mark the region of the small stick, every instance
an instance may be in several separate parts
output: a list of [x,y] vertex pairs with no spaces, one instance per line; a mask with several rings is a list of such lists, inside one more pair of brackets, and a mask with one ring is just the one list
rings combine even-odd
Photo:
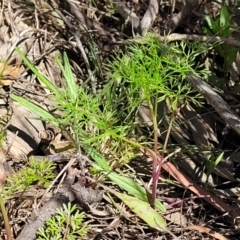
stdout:
[[189,74],[186,79],[192,87],[193,87],[199,91],[199,92],[207,101],[216,111],[232,129],[234,129],[240,136],[240,119],[238,115],[233,111],[232,111],[227,103],[214,91],[212,89],[207,83],[200,78],[192,74]]

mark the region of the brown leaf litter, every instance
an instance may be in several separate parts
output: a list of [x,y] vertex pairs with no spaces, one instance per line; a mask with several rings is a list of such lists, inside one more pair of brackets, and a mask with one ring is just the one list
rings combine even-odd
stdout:
[[[171,137],[174,144],[183,149],[175,158],[178,168],[167,160],[163,165],[164,171],[159,185],[158,196],[169,209],[164,215],[168,221],[168,228],[171,233],[153,230],[141,221],[122,203],[97,189],[99,179],[93,179],[89,171],[91,160],[82,155],[76,155],[77,149],[67,149],[72,143],[60,130],[47,125],[37,118],[36,114],[30,112],[20,105],[9,100],[9,94],[14,93],[25,97],[47,109],[54,109],[54,104],[48,99],[49,93],[23,64],[13,47],[18,46],[39,71],[55,85],[60,87],[63,81],[62,74],[54,58],[65,50],[68,54],[73,71],[79,84],[90,78],[89,87],[95,92],[105,84],[103,67],[113,50],[119,48],[127,41],[133,39],[132,32],[142,35],[153,29],[161,42],[163,32],[168,34],[169,41],[177,41],[187,38],[191,41],[217,41],[214,37],[203,38],[201,27],[202,21],[200,17],[202,13],[210,14],[209,9],[215,10],[210,3],[199,1],[160,1],[155,0],[145,1],[97,1],[95,6],[88,1],[55,0],[47,1],[14,1],[6,0],[1,2],[0,21],[0,63],[1,107],[0,111],[3,122],[3,128],[6,132],[6,138],[3,144],[3,156],[0,163],[0,175],[3,185],[5,174],[9,175],[25,165],[30,155],[40,155],[35,158],[41,160],[46,155],[50,161],[56,161],[60,174],[53,184],[58,190],[38,188],[34,186],[22,195],[22,204],[18,204],[18,195],[6,201],[6,206],[10,214],[12,233],[15,239],[35,239],[37,229],[66,202],[75,201],[81,210],[86,212],[86,219],[91,229],[87,239],[155,239],[186,239],[233,239],[240,234],[238,228],[239,193],[237,193],[238,179],[232,172],[239,169],[238,155],[224,160],[207,180],[216,188],[209,190],[202,187],[208,177],[205,170],[207,152],[214,151],[220,142],[217,129],[222,127],[222,122],[216,114],[206,115],[209,110],[185,106],[180,109]],[[139,157],[129,164],[129,168],[123,168],[128,174],[146,187],[151,175],[146,157]],[[142,108],[140,112],[141,124],[146,124],[149,130],[152,126],[151,117],[146,109]],[[92,37],[92,43],[97,54],[97,63],[91,62],[88,34]],[[239,40],[223,39],[224,43],[239,47]],[[6,240],[4,226],[1,222],[1,237]],[[165,119],[158,128],[166,128],[168,123]],[[165,106],[160,106],[159,117],[163,112]],[[235,75],[239,71],[237,63],[234,69]],[[230,180],[231,185],[227,189],[223,188]],[[237,145],[229,145],[237,151]],[[170,179],[173,184],[164,183]],[[68,150],[60,153],[62,149]],[[48,132],[53,128],[53,133]],[[145,153],[151,158],[151,154]]]

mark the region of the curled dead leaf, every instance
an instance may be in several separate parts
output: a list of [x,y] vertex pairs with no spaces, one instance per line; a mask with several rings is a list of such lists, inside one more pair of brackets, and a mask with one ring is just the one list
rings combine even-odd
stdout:
[[20,69],[18,64],[17,64],[14,66],[8,66],[7,63],[0,62],[0,85],[4,86],[8,86],[12,84],[13,80],[17,78],[18,77],[20,73]]

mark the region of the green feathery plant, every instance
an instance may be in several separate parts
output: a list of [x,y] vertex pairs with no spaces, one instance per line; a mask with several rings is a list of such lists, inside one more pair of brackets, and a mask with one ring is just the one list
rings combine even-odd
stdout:
[[44,187],[48,187],[55,176],[53,172],[55,168],[55,167],[54,163],[47,160],[36,161],[33,157],[30,157],[27,167],[23,168],[16,173],[12,175],[13,176],[7,178],[6,185],[3,189],[2,193],[6,196],[10,196],[14,194],[19,193],[23,194],[31,185],[36,185],[36,184],[40,185]]
[[[18,48],[16,50],[22,58],[24,62],[33,72],[38,78],[40,82],[46,86],[52,94],[51,99],[55,101],[55,108],[58,113],[48,111],[24,98],[12,94],[11,97],[23,105],[30,110],[38,114],[44,120],[52,123],[68,133],[77,149],[81,146],[84,150],[86,154],[90,156],[95,162],[93,166],[95,171],[102,173],[109,178],[121,188],[125,190],[130,194],[136,197],[134,201],[140,201],[147,213],[148,211],[148,198],[147,193],[141,186],[130,179],[124,178],[118,174],[113,174],[114,168],[119,167],[130,160],[134,155],[133,149],[142,147],[139,143],[131,140],[127,138],[130,134],[135,125],[130,121],[129,114],[119,112],[118,106],[118,102],[112,102],[109,93],[111,85],[107,86],[102,92],[94,96],[88,92],[84,86],[78,86],[74,80],[69,62],[65,53],[63,56],[63,64],[57,59],[66,81],[66,84],[60,88],[55,86],[38,71],[22,53]],[[151,226],[155,226],[152,221],[152,216],[141,211],[136,211],[139,217]],[[158,219],[154,218],[160,228],[164,228],[166,224],[164,220],[156,211],[152,209],[152,213],[158,215]],[[125,201],[129,208],[135,211],[134,207],[128,199],[128,194],[123,195],[119,198]],[[158,200],[156,206],[162,211],[167,211]],[[115,160],[116,165],[111,163],[111,159]]]
[[[163,155],[166,150],[167,145],[174,120],[180,106],[187,103],[192,103],[196,105],[200,105],[200,96],[190,86],[185,80],[186,76],[191,72],[197,74],[205,75],[207,73],[203,70],[200,70],[202,66],[196,66],[195,58],[206,50],[204,46],[196,43],[188,43],[184,42],[171,44],[165,43],[159,43],[153,36],[148,36],[143,39],[138,39],[127,47],[125,53],[119,52],[115,55],[114,59],[108,64],[111,72],[111,78],[116,80],[111,82],[114,90],[112,95],[116,94],[116,87],[120,88],[119,93],[120,99],[125,95],[125,101],[122,105],[121,113],[125,113],[125,119],[130,116],[126,99],[130,106],[133,117],[141,103],[146,103],[150,110],[153,123],[154,135],[153,168],[152,179],[153,177],[152,198],[151,204],[154,208],[156,193],[157,181],[159,177],[161,167],[157,161],[156,156],[158,149],[158,118],[157,114],[158,104],[163,101],[167,101],[169,109],[172,112],[166,139],[163,148]],[[118,103],[118,96],[110,96],[114,99],[113,103]],[[120,82],[117,87],[116,81]]]
[[[188,44],[183,42],[179,44],[159,44],[154,37],[148,37],[129,45],[128,50],[126,54],[118,53],[113,60],[111,64],[108,65],[111,72],[110,83],[105,87],[101,93],[93,95],[84,86],[78,86],[74,79],[68,59],[65,52],[63,56],[63,64],[56,58],[66,81],[66,84],[60,88],[56,87],[37,70],[21,52],[19,49],[15,49],[20,55],[25,63],[33,72],[38,78],[41,83],[48,87],[52,94],[51,99],[55,101],[57,111],[51,113],[39,106],[21,97],[11,94],[12,99],[17,101],[29,109],[37,113],[43,120],[48,121],[66,131],[72,139],[76,148],[82,147],[96,162],[95,169],[103,173],[122,188],[141,201],[147,202],[148,197],[146,192],[136,184],[132,183],[130,179],[123,179],[117,174],[110,173],[114,168],[105,158],[103,153],[107,151],[108,158],[119,159],[121,150],[128,151],[133,151],[133,148],[148,148],[141,144],[141,138],[132,141],[130,137],[135,137],[133,131],[136,127],[135,117],[139,107],[143,102],[147,102],[148,106],[151,111],[154,124],[154,146],[153,157],[157,152],[158,144],[157,140],[158,136],[157,109],[158,103],[162,101],[168,100],[172,114],[170,126],[168,132],[170,133],[174,118],[179,106],[187,102],[192,102],[199,105],[199,98],[195,92],[190,88],[184,80],[186,76],[189,72],[195,72],[196,65],[194,61],[195,57],[200,54],[203,50],[199,44]],[[160,168],[157,168],[158,164],[154,157],[153,174],[153,189],[151,206],[155,207],[155,199],[157,180],[160,174]],[[125,203],[145,221],[152,226],[150,215],[146,220],[146,215],[141,212],[137,211],[127,198],[116,194],[121,199],[127,200]],[[129,160],[125,159],[134,155],[132,154],[127,154],[122,151],[123,163]],[[160,218],[158,223],[163,229],[166,225],[164,220]],[[164,207],[159,201],[157,205],[160,210],[165,211]],[[168,136],[165,143],[164,151],[165,153]],[[147,212],[148,206],[143,204]],[[131,147],[124,147],[126,144]]]
[[[95,147],[98,149],[102,147],[104,142],[105,146],[110,145],[122,155],[122,161],[123,163],[128,161],[126,156],[132,156],[129,153],[130,148],[123,145],[124,140],[133,127],[133,124],[120,125],[118,118],[118,109],[113,107],[111,101],[104,96],[109,92],[106,89],[100,93],[95,95],[91,94],[85,85],[78,86],[72,73],[70,64],[66,54],[63,54],[63,64],[57,57],[56,60],[62,71],[64,78],[66,81],[64,85],[60,87],[55,86],[37,70],[17,47],[16,50],[22,58],[24,62],[33,72],[38,78],[40,82],[48,88],[52,94],[50,97],[55,104],[55,111],[49,112],[42,107],[22,97],[12,94],[11,93],[11,98],[24,106],[39,115],[42,120],[50,122],[65,131],[72,140],[76,149],[79,149],[80,146],[87,151],[88,146]],[[124,157],[123,151],[128,151]]]
[[46,222],[45,227],[39,228],[38,233],[37,240],[71,240],[80,239],[84,237],[86,237],[88,230],[89,232],[89,227],[85,224],[83,223],[84,213],[80,213],[78,209],[77,211],[75,205],[71,205],[71,203],[68,203],[68,205],[63,204],[63,209],[58,209],[56,215],[52,217]]
[[[24,106],[30,110],[37,113],[41,118],[42,120],[50,122],[64,131],[67,132],[68,136],[73,140],[74,145],[78,150],[80,146],[92,144],[99,144],[99,142],[106,138],[124,137],[128,133],[129,126],[117,126],[116,109],[111,111],[110,102],[103,103],[104,93],[100,93],[96,95],[91,94],[84,85],[82,86],[78,86],[72,73],[70,64],[66,54],[63,55],[63,65],[57,57],[56,60],[62,71],[64,78],[66,81],[65,85],[59,88],[55,86],[39,72],[23,54],[19,49],[16,49],[26,64],[38,78],[41,83],[42,83],[51,91],[52,95],[51,98],[56,104],[54,113],[49,113],[48,111],[24,98],[11,94],[11,98]],[[100,109],[102,105],[104,109]]]
[[23,194],[31,185],[35,185],[37,184],[46,187],[50,184],[54,177],[53,171],[55,167],[54,163],[47,161],[49,160],[36,161],[31,157],[28,164],[29,165],[6,179],[6,183],[4,187],[0,190],[1,195],[0,196],[0,206],[3,216],[6,232],[8,239],[13,239],[11,236],[11,229],[10,227],[6,209],[5,208],[5,203],[4,199],[14,195],[15,194],[19,193],[18,202]]

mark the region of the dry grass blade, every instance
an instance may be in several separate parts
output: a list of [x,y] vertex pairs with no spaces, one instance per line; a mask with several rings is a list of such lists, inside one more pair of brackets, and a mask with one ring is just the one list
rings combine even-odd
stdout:
[[217,232],[210,229],[206,227],[198,226],[188,226],[190,227],[186,227],[186,229],[200,231],[198,232],[206,233],[211,236],[215,238],[215,239],[222,240],[230,240],[230,239],[225,237],[221,234],[217,233]]
[[[172,163],[168,162],[164,162],[161,167],[168,172],[173,177],[186,188],[190,190],[199,196],[202,197],[213,206],[219,210],[224,213],[228,213],[231,217],[232,222],[235,222],[237,218],[238,219],[240,215],[240,211],[234,211],[234,209],[230,206],[225,203],[219,198],[211,194],[200,186],[194,182],[188,177],[181,173]],[[146,150],[142,150],[148,157],[153,158],[152,154],[150,152],[146,152]],[[162,161],[162,157],[158,155],[157,157],[160,162]]]
[[142,36],[145,36],[147,32],[148,32],[157,16],[159,11],[159,7],[158,0],[150,0],[149,3],[147,10],[144,15],[143,18],[140,23],[140,32]]

